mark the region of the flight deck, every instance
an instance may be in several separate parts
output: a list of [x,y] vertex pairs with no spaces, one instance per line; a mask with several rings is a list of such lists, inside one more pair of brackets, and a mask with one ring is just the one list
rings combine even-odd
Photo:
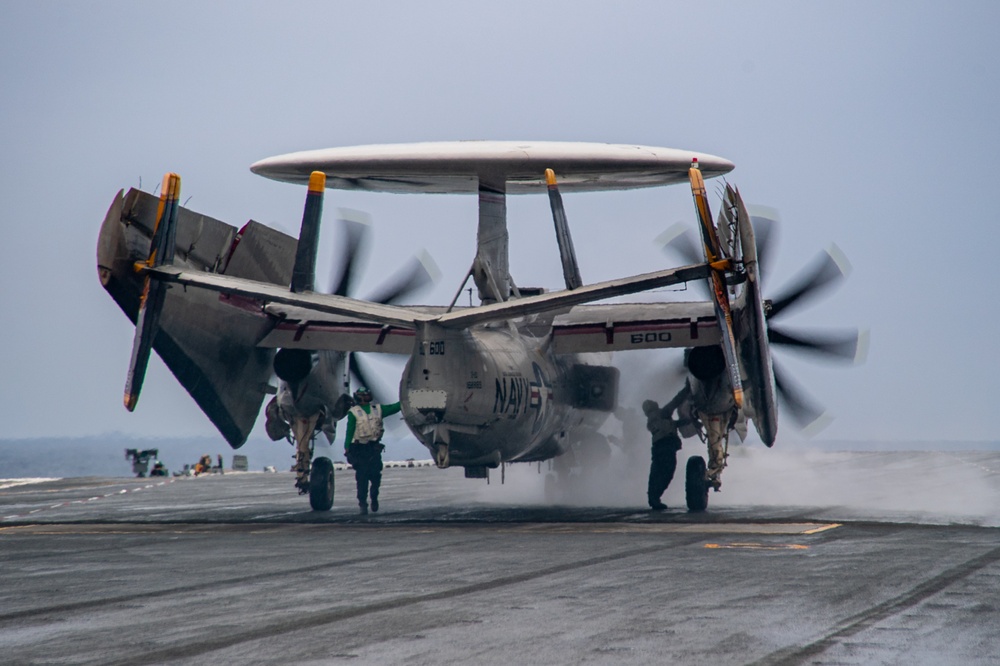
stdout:
[[847,453],[792,457],[764,450],[741,464],[745,474],[774,472],[776,481],[789,473],[788,465],[820,466],[812,483],[814,501],[795,505],[782,496],[765,497],[759,480],[733,476],[705,514],[682,510],[677,480],[665,498],[671,509],[657,514],[607,495],[595,504],[570,493],[549,503],[534,467],[508,470],[503,485],[496,470],[488,483],[464,479],[460,470],[385,469],[380,513],[358,515],[350,470],[336,471],[334,509],[313,513],[305,499],[288,492],[290,473],[248,473],[158,478],[83,478],[0,482],[0,649],[5,663],[26,664],[516,663],[913,664],[995,664],[1000,651],[995,631],[1000,619],[1000,452]]

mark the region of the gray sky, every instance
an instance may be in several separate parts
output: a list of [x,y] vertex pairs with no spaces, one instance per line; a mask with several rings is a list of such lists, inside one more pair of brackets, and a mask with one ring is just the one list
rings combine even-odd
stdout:
[[[858,326],[872,330],[868,362],[854,369],[817,365],[781,353],[782,365],[836,416],[822,439],[997,439],[991,404],[1000,389],[994,351],[999,330],[995,284],[998,230],[991,204],[1000,150],[998,3],[604,2],[284,2],[117,2],[0,1],[0,215],[0,296],[6,324],[0,332],[0,416],[6,438],[118,432],[146,435],[213,434],[214,428],[155,356],[136,413],[128,415],[121,403],[133,328],[98,284],[94,259],[98,228],[117,189],[140,185],[151,191],[168,169],[181,173],[187,206],[238,226],[251,217],[296,234],[305,190],[251,175],[250,163],[278,153],[343,145],[461,139],[571,140],[658,145],[716,153],[738,165],[730,177],[749,202],[778,207],[784,220],[770,293],[832,241],[846,253],[855,269],[839,291],[784,321],[790,326]],[[376,260],[370,263],[361,295],[420,246],[430,249],[444,276],[425,302],[447,302],[474,256],[476,198],[328,192],[325,220],[340,206],[363,209],[375,217]],[[684,186],[623,193],[566,195],[566,205],[585,281],[595,281],[676,264],[653,246],[653,238],[673,222],[695,223],[690,195]],[[560,286],[561,272],[546,197],[536,196],[509,201],[513,277],[519,285]]]

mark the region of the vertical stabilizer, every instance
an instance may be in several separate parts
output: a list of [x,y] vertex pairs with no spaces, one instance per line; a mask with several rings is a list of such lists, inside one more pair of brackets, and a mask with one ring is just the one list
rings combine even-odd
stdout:
[[735,404],[740,409],[743,405],[743,393],[741,373],[737,355],[732,315],[725,276],[725,270],[731,266],[729,260],[722,255],[722,246],[715,226],[712,221],[704,180],[696,159],[689,170],[689,180],[701,231],[706,262],[710,265],[709,283],[715,308],[716,317],[722,333],[722,345]]
[[[161,282],[152,280],[147,276],[144,280],[135,331],[131,358],[124,393],[124,404],[129,411],[134,411],[144,379],[153,342],[159,327],[159,320],[168,286]],[[177,213],[180,188],[180,177],[174,173],[169,173],[164,176],[149,257],[145,262],[136,264],[136,273],[145,267],[155,267],[172,263],[175,250]]]
[[315,290],[315,270],[318,247],[319,234],[326,177],[323,172],[315,171],[310,175],[307,195],[295,258],[290,288],[292,292],[298,293]]
[[561,259],[566,287],[571,290],[578,288],[583,284],[560,192],[559,192],[554,171],[546,168],[546,178],[549,196]]

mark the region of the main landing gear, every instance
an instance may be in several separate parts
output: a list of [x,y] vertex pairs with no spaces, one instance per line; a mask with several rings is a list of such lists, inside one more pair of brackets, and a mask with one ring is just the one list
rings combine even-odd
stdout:
[[702,456],[692,456],[687,459],[685,486],[686,504],[690,512],[702,512],[707,509],[708,501],[708,491],[711,485],[707,478],[707,468],[705,460]]
[[314,459],[310,473],[308,493],[312,509],[316,511],[328,511],[332,508],[334,499],[334,470],[332,461],[325,456]]
[[700,456],[690,456],[687,462],[686,468],[685,490],[686,502],[689,512],[702,512],[707,509],[709,488],[718,492],[721,486],[720,476],[725,464],[709,469],[704,458]]
[[295,485],[301,495],[308,494],[311,508],[316,511],[328,511],[332,508],[334,500],[334,472],[333,463],[328,457],[319,457],[313,460],[316,433],[315,426],[318,419],[314,416],[308,419],[300,419],[295,422],[295,437],[289,439],[296,448],[295,465],[296,480]]

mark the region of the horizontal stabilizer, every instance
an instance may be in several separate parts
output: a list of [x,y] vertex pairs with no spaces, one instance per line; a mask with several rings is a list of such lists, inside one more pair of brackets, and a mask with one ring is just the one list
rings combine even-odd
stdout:
[[[693,280],[704,279],[709,269],[705,264],[660,271],[588,285],[575,289],[543,294],[444,313],[424,308],[387,305],[333,295],[316,293],[295,293],[275,285],[197,271],[186,271],[176,265],[149,270],[157,280],[215,291],[261,303],[277,303],[310,311],[382,324],[387,332],[403,333],[403,329],[413,329],[418,323],[433,322],[447,328],[466,328],[475,324],[497,321],[558,310],[565,310],[577,305]],[[344,333],[359,333],[372,340],[379,336],[375,331],[365,333],[356,326]],[[361,348],[328,347],[345,351],[372,350],[368,342]]]
[[693,265],[659,271],[582,286],[573,290],[564,290],[475,307],[449,313],[439,317],[438,324],[447,328],[465,328],[474,324],[495,321],[564,309],[577,305],[640,292],[661,287],[705,278],[709,270],[708,265]]

